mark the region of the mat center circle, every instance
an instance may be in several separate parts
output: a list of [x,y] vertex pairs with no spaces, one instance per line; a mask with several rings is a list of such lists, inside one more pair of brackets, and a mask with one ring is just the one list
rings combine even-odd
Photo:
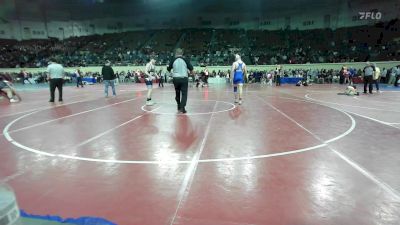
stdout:
[[[224,101],[212,100],[189,100],[185,108],[189,112],[183,115],[195,115],[212,114],[225,112],[235,109],[236,105],[232,103]],[[141,107],[142,110],[149,113],[164,115],[177,115],[178,111],[177,102],[166,102],[160,101],[162,102],[158,102],[152,106],[147,106],[145,105]]]

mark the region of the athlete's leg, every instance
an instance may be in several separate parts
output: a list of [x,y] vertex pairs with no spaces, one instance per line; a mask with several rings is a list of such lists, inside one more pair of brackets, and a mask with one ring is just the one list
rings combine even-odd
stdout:
[[154,103],[152,101],[152,94],[153,86],[152,81],[146,81],[147,91],[147,96],[146,105],[153,105]]
[[239,102],[238,101],[238,85],[237,84],[233,84],[234,99],[235,103]]
[[239,83],[241,84],[238,84],[239,94],[239,104],[243,103],[242,102],[243,90],[243,83]]
[[13,98],[13,94],[11,89],[6,87],[6,88],[1,89],[2,92],[6,93],[8,98],[11,99]]

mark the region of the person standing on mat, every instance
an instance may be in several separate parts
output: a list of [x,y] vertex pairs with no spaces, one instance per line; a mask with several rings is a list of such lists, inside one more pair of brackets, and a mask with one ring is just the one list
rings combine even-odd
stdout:
[[145,76],[145,81],[147,89],[147,96],[146,105],[151,106],[155,104],[152,100],[152,93],[153,85],[153,81],[155,77],[155,73],[156,69],[155,64],[156,60],[155,59],[151,59],[149,63],[146,64],[145,72],[146,78]]
[[279,65],[276,70],[275,73],[275,78],[276,86],[281,86],[281,76],[283,76],[283,69],[281,65]]
[[246,65],[241,59],[240,55],[236,54],[235,57],[235,61],[232,65],[231,74],[231,83],[233,83],[234,97],[234,102],[239,104],[240,106],[242,103],[243,86],[246,74]]
[[165,71],[161,71],[160,69],[158,77],[159,81],[159,85],[157,86],[161,87],[164,87],[164,83]]
[[379,94],[380,90],[379,87],[381,72],[379,67],[377,67],[375,63],[373,65],[375,69],[375,72],[373,77],[373,81],[375,84],[376,90]]
[[175,89],[176,95],[175,99],[177,103],[177,106],[178,112],[182,113],[186,113],[187,112],[185,108],[186,107],[188,90],[188,71],[193,74],[193,67],[190,62],[190,61],[184,58],[183,57],[183,50],[179,48],[175,50],[175,59],[171,60],[169,65],[167,69],[170,73],[172,69],[172,72],[173,82]]
[[10,102],[11,103],[15,103],[20,101],[21,99],[19,95],[12,86],[7,80],[2,77],[4,76],[0,76],[0,94],[2,93],[6,94]]
[[375,67],[372,66],[370,62],[367,62],[367,64],[364,68],[363,70],[364,76],[364,94],[368,93],[367,92],[367,86],[369,86],[369,93],[372,94],[373,86],[373,78],[375,71]]
[[78,68],[75,73],[77,81],[76,87],[79,88],[79,84],[82,88],[84,87],[83,84],[83,80],[82,82],[83,78],[83,75],[79,68]]
[[49,84],[50,88],[50,98],[49,102],[53,103],[54,101],[55,95],[55,91],[56,87],[58,89],[59,97],[59,102],[63,102],[63,89],[64,73],[64,69],[62,65],[57,63],[55,59],[51,59],[47,68]]
[[111,62],[107,60],[105,65],[102,68],[101,75],[102,73],[103,80],[105,87],[105,97],[108,98],[108,87],[111,86],[113,94],[113,97],[116,97],[116,93],[115,88],[114,81],[116,77],[114,71],[111,66]]
[[30,80],[28,79],[30,78],[28,72],[27,74],[26,70],[21,70],[21,73],[23,77],[23,84],[25,84],[25,81],[30,84],[32,84]]
[[204,86],[208,87],[209,72],[207,69],[207,67],[204,71]]

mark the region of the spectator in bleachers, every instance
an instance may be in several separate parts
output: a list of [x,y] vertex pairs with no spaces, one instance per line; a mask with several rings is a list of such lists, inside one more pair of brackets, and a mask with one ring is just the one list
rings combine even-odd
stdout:
[[[382,32],[385,38],[390,30],[371,26],[339,28],[335,30],[323,29],[306,30],[302,31],[290,30],[271,31],[253,30],[244,31],[240,30],[217,29],[214,31],[210,29],[192,30],[194,29],[175,30],[137,31],[71,38],[61,41],[53,39],[16,41],[12,40],[0,40],[0,67],[43,67],[50,56],[57,56],[62,64],[69,67],[78,66],[101,65],[105,58],[110,59],[121,65],[133,64],[142,66],[155,51],[158,65],[167,64],[170,57],[170,52],[174,46],[179,45],[191,50],[187,54],[192,56],[194,65],[229,65],[229,57],[236,51],[243,52],[242,56],[254,64],[269,64],[273,65],[287,63],[324,63],[365,61],[366,56],[375,61],[398,60],[400,56],[398,51],[400,43],[393,38],[391,34],[384,42],[377,44],[378,37],[373,37],[366,39],[364,34],[360,30],[374,29],[373,34]],[[215,32],[215,39],[211,40]],[[184,37],[180,44],[180,37]]]

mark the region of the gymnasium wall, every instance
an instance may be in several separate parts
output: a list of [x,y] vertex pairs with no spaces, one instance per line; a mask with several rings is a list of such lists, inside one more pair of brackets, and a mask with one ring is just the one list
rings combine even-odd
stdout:
[[[244,21],[242,16],[240,19],[235,16],[229,15],[223,15],[215,16],[211,15],[201,19],[193,18],[192,21],[188,20],[175,19],[167,17],[162,21],[155,21],[143,19],[135,19],[134,23],[130,21],[125,21],[122,19],[100,19],[84,21],[52,21],[47,23],[47,30],[44,22],[38,21],[20,21],[14,20],[9,23],[4,24],[0,24],[0,39],[12,39],[21,40],[55,38],[62,40],[71,37],[84,36],[97,34],[114,33],[129,31],[145,30],[150,29],[167,29],[172,27],[180,29],[193,27],[194,25],[198,28],[213,28],[217,29],[221,28],[230,29],[256,29],[277,30],[285,28],[285,18],[278,18],[260,17],[259,19],[249,18]],[[315,16],[311,17],[307,14],[302,14],[296,17],[290,16],[290,28],[302,30],[308,29],[325,28],[322,17]],[[349,26],[356,23],[350,22],[345,24]],[[368,24],[367,20],[361,24]],[[210,25],[204,25],[211,21]],[[361,23],[357,23],[359,26]]]
[[14,20],[7,23],[0,23],[0,39],[13,39],[20,40],[39,39],[56,38],[62,40],[70,37],[83,36],[91,35],[96,33],[87,21],[52,21],[47,23],[47,29],[46,27],[46,23],[39,21],[20,21]]
[[5,21],[0,21],[0,38],[21,40],[32,39],[43,39],[49,37],[61,39],[78,36],[150,29],[187,28],[193,27],[202,28],[258,29],[276,30],[285,28],[288,26],[292,29],[304,30],[305,29],[349,27],[375,23],[378,21],[372,19],[362,20],[358,19],[360,11],[367,11],[376,10],[382,13],[382,20],[387,21],[391,19],[400,17],[400,3],[393,4],[393,1],[386,1],[380,2],[367,0],[369,1],[336,1],[334,8],[331,3],[327,4],[326,1],[317,2],[312,6],[303,5],[292,8],[286,8],[282,11],[278,10],[250,13],[216,12],[206,12],[194,15],[185,15],[178,17],[172,12],[165,12],[156,16],[151,14],[131,15],[128,17],[114,17],[106,16],[102,18],[96,19],[77,21],[66,12],[61,13],[55,12],[47,12],[49,19],[47,23],[47,28],[42,15],[38,14],[37,9],[33,5],[32,14],[36,16],[36,21],[29,20],[26,16],[19,19],[9,19]]

